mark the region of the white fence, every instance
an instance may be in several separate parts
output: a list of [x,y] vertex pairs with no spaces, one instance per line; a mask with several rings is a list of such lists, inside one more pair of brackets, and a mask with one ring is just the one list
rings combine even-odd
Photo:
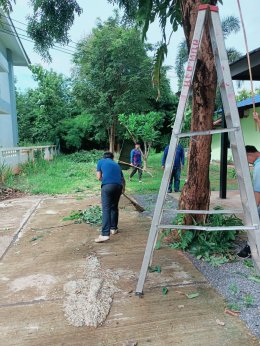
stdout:
[[5,165],[11,167],[15,167],[19,166],[19,165],[30,161],[34,161],[37,157],[41,157],[45,159],[46,160],[52,160],[54,156],[58,154],[57,147],[54,145],[51,145],[47,146],[24,147],[22,147],[0,148],[0,165]]

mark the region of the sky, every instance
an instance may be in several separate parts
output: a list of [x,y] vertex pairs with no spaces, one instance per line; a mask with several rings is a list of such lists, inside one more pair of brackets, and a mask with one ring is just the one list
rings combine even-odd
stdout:
[[[75,43],[90,33],[95,26],[97,17],[104,21],[113,14],[114,7],[105,0],[78,0],[79,5],[83,8],[83,12],[81,16],[75,18],[75,22],[70,31],[70,37],[72,41],[66,49],[74,52]],[[249,50],[252,50],[260,47],[260,36],[259,5],[259,0],[240,0],[245,24]],[[45,68],[54,70],[59,73],[69,76],[73,66],[71,53],[67,54],[56,50],[51,50],[52,62],[48,64],[42,60],[40,56],[34,51],[32,42],[24,41],[21,36],[23,44],[32,64],[42,64]],[[26,18],[30,12],[29,0],[17,0],[11,17],[14,24],[17,28],[18,33],[25,34],[21,29],[25,30]],[[16,67],[15,72],[18,90],[25,90],[36,85],[27,67]],[[180,28],[172,37],[167,58],[165,63],[170,66],[174,66],[178,44],[182,41],[184,37],[182,28]],[[219,5],[221,18],[231,15],[239,17],[237,0],[223,0],[224,5]],[[242,30],[239,33],[231,35],[226,41],[226,46],[235,48],[243,54],[246,53],[245,45]],[[148,42],[153,43],[159,42],[161,38],[158,21],[150,27],[148,34]],[[177,79],[173,67],[168,73],[173,91],[177,91]],[[249,89],[249,82],[245,82],[242,87]],[[260,83],[255,81],[254,86],[259,87]],[[170,32],[170,28],[168,28],[168,35]]]

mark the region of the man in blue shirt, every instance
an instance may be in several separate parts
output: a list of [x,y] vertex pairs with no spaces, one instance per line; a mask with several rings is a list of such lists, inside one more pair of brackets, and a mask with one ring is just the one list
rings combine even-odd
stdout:
[[[168,193],[172,193],[172,188],[173,180],[174,178],[174,191],[179,193],[180,189],[180,181],[181,169],[181,165],[184,165],[185,155],[184,156],[184,151],[180,143],[177,147],[176,149],[176,153],[173,168],[172,174],[170,180],[168,189]],[[164,170],[166,161],[169,149],[169,145],[167,145],[164,151],[163,157],[162,160],[162,167]]]
[[101,182],[101,191],[102,213],[102,226],[101,235],[95,239],[95,243],[99,243],[107,241],[110,239],[110,233],[114,234],[118,233],[118,223],[119,211],[118,206],[120,197],[125,188],[125,182],[122,171],[119,165],[114,161],[114,157],[113,153],[109,152],[105,152],[103,158],[97,162],[97,177]]
[[[258,210],[259,218],[260,216],[260,153],[254,146],[248,145],[245,147],[246,151],[248,163],[253,165],[254,166],[253,173],[253,186],[255,197],[256,203]],[[241,258],[247,258],[251,257],[251,252],[250,247],[251,246],[247,245],[236,255]]]
[[140,148],[140,143],[135,143],[135,148],[131,150],[130,157],[130,163],[132,167],[133,165],[133,169],[130,175],[129,179],[131,182],[131,179],[135,174],[138,171],[139,182],[142,182],[142,156]]

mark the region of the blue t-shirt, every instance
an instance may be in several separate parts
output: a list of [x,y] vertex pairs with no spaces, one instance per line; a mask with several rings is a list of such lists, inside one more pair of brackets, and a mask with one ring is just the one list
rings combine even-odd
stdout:
[[[184,165],[185,155],[184,156],[184,151],[181,145],[179,144],[177,145],[174,163],[174,167],[179,168],[181,167],[181,162],[183,166]],[[164,152],[162,160],[162,166],[165,166],[166,161],[169,149],[169,145],[167,145],[164,151]]]
[[130,155],[130,160],[131,164],[135,165],[133,166],[141,165],[142,163],[142,158],[141,151],[138,149],[132,149]]
[[260,192],[260,157],[256,160],[255,160],[254,164],[253,179],[253,183],[254,191],[256,192]]
[[123,185],[123,174],[120,167],[116,162],[111,159],[107,158],[108,159],[102,159],[98,161],[97,166],[97,172],[101,172],[102,174],[102,185],[111,184]]

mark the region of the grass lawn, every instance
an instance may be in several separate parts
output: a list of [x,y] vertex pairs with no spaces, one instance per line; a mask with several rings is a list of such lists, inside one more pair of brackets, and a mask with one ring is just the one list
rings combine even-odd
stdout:
[[[61,155],[57,157],[52,161],[48,162],[43,160],[37,160],[36,162],[23,165],[21,173],[17,176],[9,175],[6,181],[7,186],[34,194],[54,194],[85,193],[94,193],[100,191],[100,185],[96,178],[96,160],[99,154],[94,157],[84,159],[83,155],[79,160],[75,159],[75,155]],[[124,171],[127,184],[126,188],[126,192],[130,194],[139,194],[154,193],[158,191],[163,173],[161,169],[161,160],[162,154],[151,153],[148,163],[148,170],[153,174],[153,178],[145,172],[143,175],[143,182],[139,183],[137,173],[130,183],[128,180],[131,169]],[[219,164],[211,164],[210,170],[211,190],[219,190]],[[236,179],[234,179],[234,168],[228,168],[228,189],[237,189]],[[183,185],[187,175],[187,168],[185,165],[181,175],[181,188]]]

